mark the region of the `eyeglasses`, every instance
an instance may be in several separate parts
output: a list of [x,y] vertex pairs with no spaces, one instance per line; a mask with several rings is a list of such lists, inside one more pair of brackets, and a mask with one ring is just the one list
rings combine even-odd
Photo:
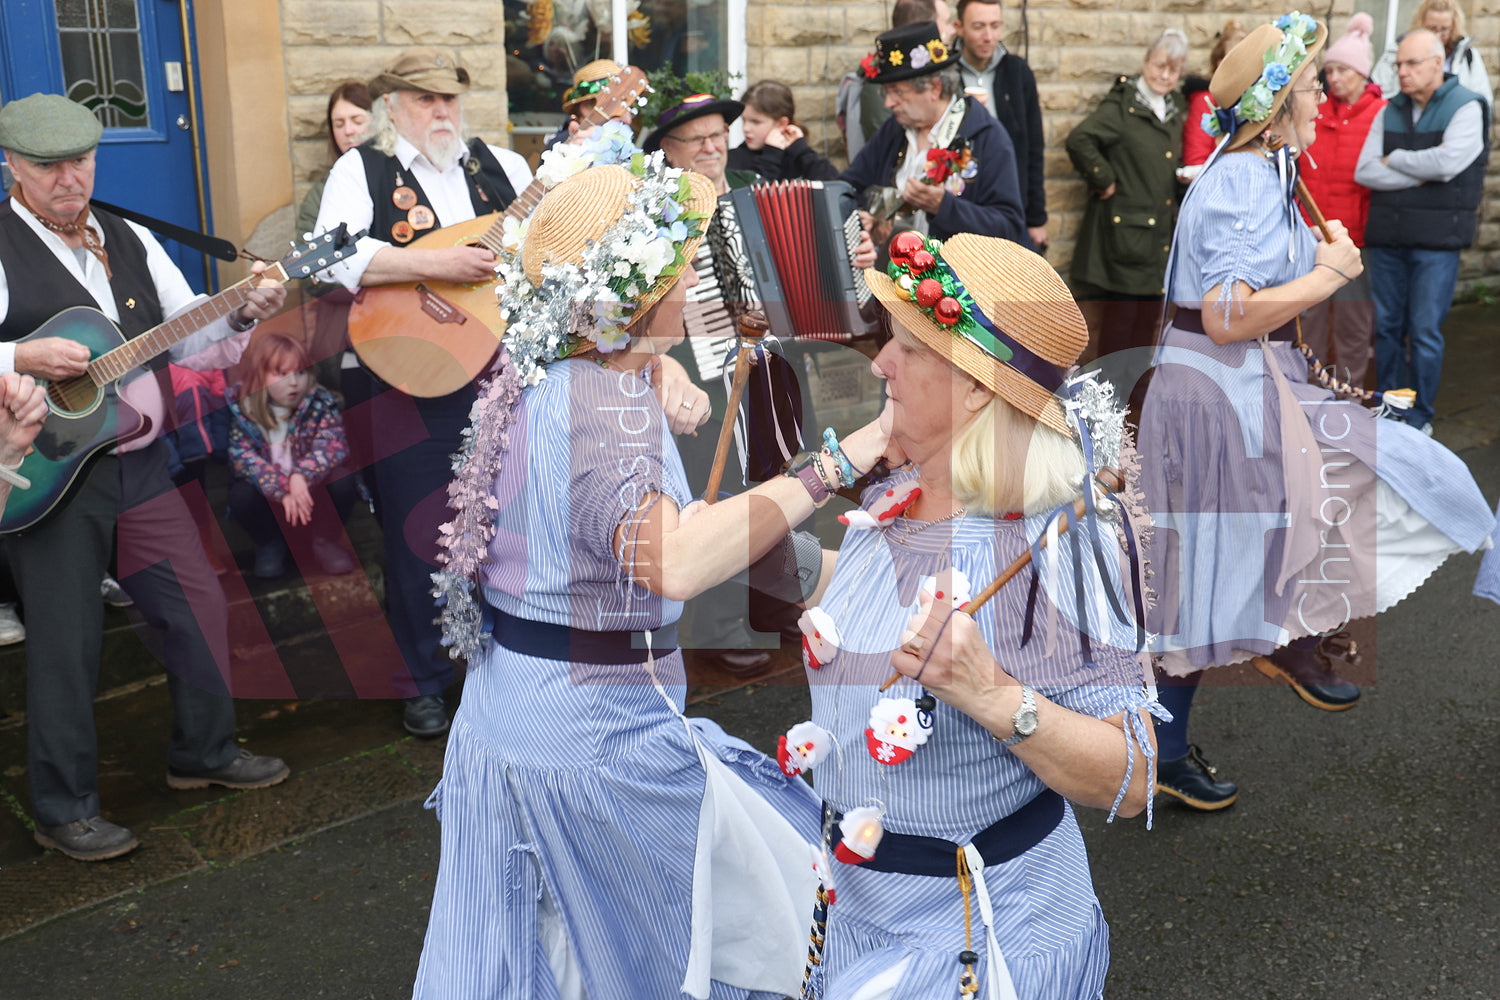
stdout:
[[1317,103],[1321,104],[1328,98],[1324,86],[1320,83],[1316,83],[1312,86],[1304,88],[1297,88],[1292,91],[1293,94],[1306,93],[1315,94]]
[[1398,70],[1404,68],[1408,70],[1414,70],[1424,62],[1434,59],[1440,59],[1441,57],[1437,55],[1431,55],[1429,56],[1416,59],[1398,60],[1395,64]]
[[709,133],[690,136],[674,136],[670,135],[662,137],[664,141],[669,140],[687,147],[702,146],[716,146],[725,143],[729,134],[729,130],[725,128]]

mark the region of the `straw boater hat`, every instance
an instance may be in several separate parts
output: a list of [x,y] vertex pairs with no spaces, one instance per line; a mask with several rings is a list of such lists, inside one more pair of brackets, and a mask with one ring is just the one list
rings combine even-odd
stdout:
[[[564,262],[582,265],[588,244],[600,241],[624,215],[630,196],[641,181],[628,168],[615,165],[601,165],[588,168],[564,181],[547,193],[528,224],[520,255],[527,278],[538,288],[543,282],[543,265]],[[704,216],[698,234],[689,236],[682,246],[683,269],[669,273],[664,270],[649,290],[635,301],[639,304],[625,327],[632,325],[674,285],[686,267],[690,266],[717,203],[713,183],[699,173],[684,171],[690,190],[685,207]]]
[[372,98],[399,90],[416,90],[446,95],[457,95],[465,93],[469,89],[470,79],[468,71],[460,66],[452,50],[428,47],[415,47],[403,51],[368,84]]
[[612,77],[618,76],[622,71],[622,67],[612,59],[600,59],[589,62],[573,73],[573,84],[563,95],[562,107],[563,111],[570,111],[582,101],[593,99],[608,81]]
[[1295,11],[1252,31],[1224,56],[1210,83],[1209,92],[1214,109],[1204,116],[1202,127],[1211,135],[1217,137],[1233,132],[1225,151],[1237,150],[1265,130],[1292,92],[1291,81],[1304,66],[1315,61],[1327,40],[1327,26]]
[[866,270],[868,286],[894,319],[950,362],[1022,412],[1065,435],[1072,435],[1056,393],[1088,342],[1088,328],[1067,286],[1045,259],[1009,240],[963,233],[940,243],[911,230],[892,237],[888,271]]

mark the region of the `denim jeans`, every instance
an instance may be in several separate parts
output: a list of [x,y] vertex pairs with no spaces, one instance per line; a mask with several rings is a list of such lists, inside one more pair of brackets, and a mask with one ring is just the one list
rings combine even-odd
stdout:
[[1377,381],[1379,390],[1410,388],[1416,392],[1416,401],[1406,420],[1419,428],[1432,421],[1443,361],[1444,342],[1441,327],[1451,307],[1459,265],[1459,250],[1370,247],[1365,252],[1376,310],[1376,351]]

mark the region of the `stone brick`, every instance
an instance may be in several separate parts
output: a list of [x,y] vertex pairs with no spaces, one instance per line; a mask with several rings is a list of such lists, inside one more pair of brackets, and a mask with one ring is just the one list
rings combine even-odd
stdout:
[[1070,182],[1054,182],[1047,185],[1047,201],[1049,213],[1082,210],[1087,201],[1087,188],[1081,181],[1075,180]]
[[503,45],[465,47],[459,53],[459,59],[462,66],[469,72],[473,86],[477,89],[499,89],[505,87],[507,78],[506,63],[508,53]]
[[285,49],[286,88],[289,94],[315,95],[320,94],[324,97],[339,83],[347,79],[369,79],[400,50],[387,47],[315,47],[299,46]]
[[483,91],[470,91],[464,98],[464,125],[469,134],[482,136],[489,144],[506,148],[510,147],[507,97],[503,90],[487,90]]
[[1115,6],[1116,0],[1066,0],[1066,6],[1070,8],[1081,9],[1107,9]]
[[1120,75],[1134,72],[1139,69],[1143,52],[1139,49],[1131,47],[1108,47],[1101,46],[1090,48],[1070,48],[1062,51],[1058,68],[1058,79],[1065,81],[1092,81],[1100,83],[1112,83]]
[[307,96],[288,96],[288,112],[291,138],[295,140],[306,139],[327,139],[326,117],[327,97]]
[[504,44],[503,5],[487,0],[385,0],[382,7],[385,42],[396,46],[430,45],[454,47],[479,44]]
[[757,79],[766,78],[778,80],[790,86],[802,85],[810,82],[810,53],[807,48],[795,47],[773,48],[764,50],[759,61],[759,72],[750,74]]
[[846,40],[867,38],[871,40],[889,27],[891,15],[891,4],[852,4],[845,7],[844,14],[844,36]]
[[287,0],[282,4],[281,17],[282,38],[286,45],[309,45],[322,46],[378,43],[379,39],[379,7],[376,0]]
[[1500,222],[1486,222],[1478,227],[1475,243],[1476,247],[1487,249],[1494,248],[1500,248]]
[[[1033,39],[1039,47],[1093,45],[1098,39],[1112,36],[1101,34],[1101,15],[1095,12],[1066,10],[1047,13],[1036,18],[1033,27]],[[1129,15],[1105,15],[1111,17],[1129,19]]]
[[1081,99],[1081,87],[1069,84],[1039,84],[1038,89],[1039,104],[1044,113],[1051,111],[1073,112],[1077,110]]
[[1062,151],[1068,135],[1077,124],[1084,120],[1085,115],[1074,115],[1054,114],[1044,118],[1043,125],[1047,146]]
[[311,181],[327,170],[330,164],[326,142],[315,140],[300,140],[292,142],[292,164],[294,181]]
[[806,8],[792,7],[771,7],[764,10],[764,39],[770,45],[792,47],[818,46],[842,41],[842,25],[827,6]]
[[1142,51],[1156,38],[1165,27],[1172,26],[1186,29],[1180,17],[1140,13],[1105,12],[1099,15],[1098,33],[1092,41],[1106,41],[1114,45],[1130,45],[1139,47]]

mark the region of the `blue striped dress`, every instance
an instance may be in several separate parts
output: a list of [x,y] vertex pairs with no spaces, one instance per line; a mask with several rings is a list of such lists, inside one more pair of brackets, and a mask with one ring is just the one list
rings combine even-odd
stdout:
[[[814,884],[808,845],[818,837],[818,801],[804,782],[785,778],[775,763],[707,722],[682,718],[685,685],[680,651],[655,659],[653,666],[593,666],[525,656],[490,643],[470,671],[448,743],[442,780],[432,799],[442,823],[440,868],[415,993],[418,998],[725,997],[776,995],[799,982]],[[583,361],[563,361],[524,395],[496,486],[498,528],[483,580],[488,603],[518,617],[590,630],[653,630],[676,620],[682,605],[651,594],[625,577],[611,548],[616,525],[651,491],[685,505],[689,487],[650,384]]]
[[[899,765],[880,764],[867,751],[864,731],[881,682],[891,673],[890,657],[917,606],[922,580],[953,566],[965,574],[976,592],[1021,554],[1043,529],[1044,518],[1011,520],[965,517],[904,535],[901,521],[888,529],[848,530],[839,552],[835,574],[820,605],[837,624],[841,649],[829,664],[808,670],[815,722],[833,734],[838,750],[814,768],[814,785],[827,803],[840,812],[879,803],[886,831],[940,838],[962,845],[1042,792],[1043,782],[971,718],[939,701],[930,739]],[[867,996],[936,997],[957,995],[958,954],[965,949],[964,907],[956,876],[943,878],[875,872],[831,861],[835,903],[829,908],[826,952],[812,992],[829,1000],[850,1000]],[[1082,532],[1075,528],[1044,550],[1033,635],[1022,649],[1029,570],[998,592],[976,617],[1003,669],[1058,704],[1098,718],[1145,709],[1155,703],[1147,672],[1129,652],[1134,632],[1098,613],[1098,569],[1085,546],[1080,559],[1094,611],[1089,620],[1095,663],[1084,663],[1073,594],[1073,556]],[[985,867],[984,880],[995,912],[994,936],[1018,995],[1025,1000],[1100,997],[1108,964],[1108,928],[1092,888],[1089,864],[1071,806],[1055,830],[1027,853],[1011,861]],[[980,997],[987,996],[993,967],[977,907],[969,946],[979,954]],[[918,698],[921,686],[904,679],[885,696]],[[1117,551],[1112,534],[1101,538],[1103,552]],[[1122,733],[1118,750],[1124,759],[1130,750]],[[1117,581],[1117,565],[1104,568]]]
[[[1163,335],[1140,423],[1141,481],[1156,529],[1152,559],[1158,602],[1152,620],[1164,668],[1175,675],[1266,654],[1292,641],[1386,610],[1418,587],[1451,553],[1483,548],[1495,524],[1494,516],[1462,460],[1423,433],[1308,383],[1308,366],[1292,342],[1262,341],[1217,345],[1206,335],[1169,326]],[[1221,155],[1194,182],[1178,220],[1170,296],[1181,308],[1201,309],[1205,292],[1222,283],[1228,309],[1239,307],[1227,290],[1240,281],[1257,290],[1287,283],[1314,267],[1315,238],[1300,216],[1290,215],[1275,164],[1252,152]]]

